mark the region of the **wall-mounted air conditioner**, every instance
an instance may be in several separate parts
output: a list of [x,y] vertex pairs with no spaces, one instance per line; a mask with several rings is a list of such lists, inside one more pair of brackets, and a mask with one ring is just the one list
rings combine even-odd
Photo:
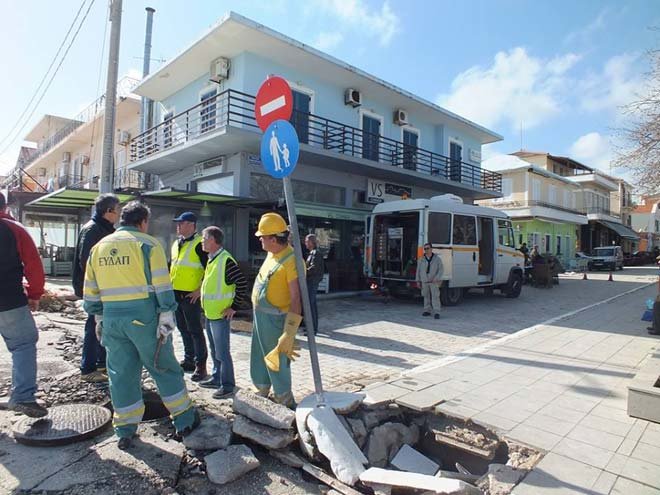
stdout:
[[402,126],[408,124],[408,116],[406,111],[401,109],[397,109],[394,113],[393,118],[393,122],[398,125]]
[[130,141],[131,137],[130,133],[128,131],[120,130],[118,133],[118,139],[117,141],[119,145],[128,145]]
[[362,97],[360,90],[349,88],[345,92],[345,104],[350,106],[357,107],[361,105]]
[[210,68],[210,80],[214,82],[218,83],[225,79],[229,78],[229,74],[230,62],[228,58],[220,57],[212,62]]

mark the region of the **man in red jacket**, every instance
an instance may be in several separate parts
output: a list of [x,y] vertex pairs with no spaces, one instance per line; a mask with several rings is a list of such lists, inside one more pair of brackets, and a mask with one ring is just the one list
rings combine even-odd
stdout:
[[[45,277],[40,257],[33,240],[23,226],[12,218],[6,211],[6,197],[0,192],[0,282],[0,332],[12,357],[12,388],[9,403],[10,409],[32,417],[42,417],[47,415],[47,410],[35,401],[37,367],[36,356],[36,344],[38,340],[38,331],[33,317],[30,311],[38,310],[40,299],[44,291]],[[23,276],[27,279],[27,286],[23,286]]]

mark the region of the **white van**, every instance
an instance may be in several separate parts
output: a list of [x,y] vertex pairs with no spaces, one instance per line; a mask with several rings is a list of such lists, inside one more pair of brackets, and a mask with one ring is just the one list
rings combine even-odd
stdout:
[[431,243],[434,253],[441,257],[444,269],[441,299],[443,305],[454,305],[460,302],[466,289],[474,287],[499,290],[508,297],[518,297],[522,289],[524,255],[516,250],[513,229],[509,217],[500,210],[479,206],[463,204],[461,197],[449,194],[426,199],[401,200],[377,204],[367,221],[365,259],[365,274],[381,286],[385,286],[394,292],[409,292],[415,277],[417,259],[423,256],[423,245],[427,242]]
[[617,268],[623,271],[623,262],[624,258],[622,248],[619,246],[606,246],[595,248],[592,257],[592,261],[591,265],[594,270],[607,269],[614,272]]

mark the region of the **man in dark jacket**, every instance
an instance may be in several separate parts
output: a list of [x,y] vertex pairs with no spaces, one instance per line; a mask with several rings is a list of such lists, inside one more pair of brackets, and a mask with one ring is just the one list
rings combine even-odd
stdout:
[[[75,294],[82,299],[85,271],[88,258],[92,248],[102,239],[115,231],[114,224],[119,220],[119,199],[113,194],[101,194],[95,200],[94,212],[90,221],[83,226],[80,232],[74,256],[72,281]],[[95,331],[96,323],[93,315],[88,315],[85,327],[81,365],[81,379],[88,382],[96,382],[107,381],[105,370],[106,352],[97,339]]]
[[318,319],[317,294],[319,284],[323,278],[325,269],[323,255],[318,251],[317,244],[317,239],[314,234],[310,234],[305,237],[305,245],[308,251],[308,255],[306,259],[306,273],[307,285],[312,314],[311,319],[307,319],[308,324],[313,324],[315,335],[318,331]]
[[[38,331],[31,311],[38,311],[39,301],[44,292],[45,278],[41,259],[33,240],[23,226],[6,213],[6,200],[4,194],[0,194],[0,332],[12,357],[12,388],[8,408],[32,417],[42,417],[47,415],[47,410],[35,401],[37,366],[36,356],[37,352]],[[24,289],[23,276],[27,279],[28,284]]]

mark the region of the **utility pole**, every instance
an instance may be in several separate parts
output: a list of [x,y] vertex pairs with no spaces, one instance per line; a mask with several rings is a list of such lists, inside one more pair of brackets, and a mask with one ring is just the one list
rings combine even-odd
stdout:
[[[143,79],[150,73],[151,48],[152,36],[153,16],[155,9],[148,7],[146,8],[147,16],[146,23],[145,40],[143,64]],[[141,122],[140,132],[143,133],[152,126],[152,103],[150,99],[146,97],[142,97]]]
[[122,0],[110,0],[110,16],[111,28],[105,99],[105,109],[103,143],[101,170],[100,193],[108,193],[113,191],[114,171],[114,144],[116,99],[119,55],[122,7]]

